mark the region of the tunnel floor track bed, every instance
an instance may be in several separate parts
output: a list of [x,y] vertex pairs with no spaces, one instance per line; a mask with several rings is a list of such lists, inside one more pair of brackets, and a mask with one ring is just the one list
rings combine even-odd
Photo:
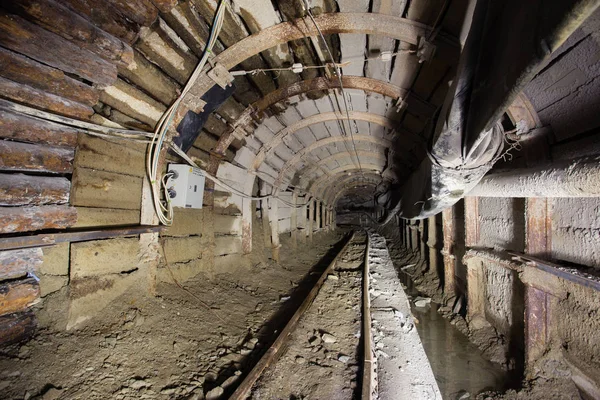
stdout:
[[234,392],[229,399],[409,399],[442,399],[415,327],[409,304],[392,264],[383,238],[375,234],[356,231],[329,265],[286,326]]

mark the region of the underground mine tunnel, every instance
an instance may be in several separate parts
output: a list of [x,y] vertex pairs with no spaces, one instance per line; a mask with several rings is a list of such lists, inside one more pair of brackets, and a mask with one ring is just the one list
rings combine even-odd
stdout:
[[539,399],[600,399],[600,0],[1,0],[0,25],[0,397],[8,399]]

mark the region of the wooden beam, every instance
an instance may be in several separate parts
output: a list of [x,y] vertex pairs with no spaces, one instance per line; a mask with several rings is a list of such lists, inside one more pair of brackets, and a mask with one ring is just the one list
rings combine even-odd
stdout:
[[138,36],[139,29],[139,25],[119,12],[115,7],[99,7],[97,2],[93,0],[57,0],[62,4],[68,7],[90,21],[96,26],[110,34],[130,44],[134,43]]
[[63,125],[23,115],[0,109],[0,138],[12,139],[20,141],[70,147],[74,148],[77,142],[77,130]]
[[145,155],[146,145],[117,139],[107,139],[89,136],[90,135],[80,135],[78,142],[78,149],[75,156],[75,165],[91,169],[112,172],[140,177],[145,176]]
[[21,311],[33,304],[39,297],[39,285],[37,279],[33,278],[29,278],[23,280],[11,282],[0,285],[0,315],[4,315],[16,312]]
[[110,4],[119,10],[121,14],[132,20],[142,26],[149,26],[158,18],[158,10],[150,0],[107,0]]
[[468,247],[474,247],[478,245],[479,239],[479,197],[471,197],[469,196],[464,198],[465,216],[465,245]]
[[117,63],[125,66],[133,62],[133,50],[129,45],[104,31],[58,2],[51,0],[22,0],[18,1],[6,1],[2,4],[7,10],[20,15],[40,26],[76,44],[80,47],[88,50],[113,63]]
[[271,235],[269,217],[269,208],[267,199],[263,199],[261,202],[261,213],[263,228],[263,232],[264,244],[265,248],[271,248]]
[[9,314],[9,315],[0,316],[0,344],[4,346],[28,340],[34,334],[37,323],[35,318],[35,314],[31,311],[25,311],[27,312]]
[[62,229],[72,226],[76,221],[77,217],[76,208],[67,206],[36,206],[34,207],[4,207],[0,208],[0,233],[11,233],[32,231],[46,229]]
[[84,120],[88,120],[94,113],[93,107],[64,98],[24,84],[19,83],[0,77],[0,95],[5,98],[46,110],[77,119]]
[[21,249],[5,251],[0,251],[0,281],[11,280],[25,276],[28,273],[36,272],[42,263],[43,261],[43,251],[39,248],[29,248],[27,249]]
[[157,122],[162,116],[166,109],[164,105],[158,102],[140,90],[120,79],[119,79],[111,86],[107,87],[101,92],[100,97],[101,101],[129,116],[145,123],[153,128]]
[[552,199],[546,198],[526,198],[526,253],[541,258],[547,258],[551,256],[552,250],[552,210],[553,206]]
[[274,261],[279,262],[280,258],[280,251],[279,228],[279,223],[278,210],[279,200],[276,198],[272,198],[268,200],[270,204],[269,216],[271,228],[271,238],[272,256]]
[[119,75],[123,77],[148,93],[155,99],[166,105],[170,105],[177,97],[179,89],[179,85],[160,69],[145,58],[139,51],[135,50],[133,58],[135,60],[127,67],[119,67]]
[[66,178],[61,177],[33,176],[21,174],[0,174],[0,206],[26,206],[37,205],[60,204],[68,203],[69,199],[69,194],[71,186],[70,181]]
[[78,167],[74,173],[72,182],[73,188],[71,195],[71,203],[75,206],[108,208],[127,209],[134,209],[139,210],[141,206],[142,190],[142,178],[138,177],[110,172]]
[[17,171],[35,171],[57,173],[71,173],[73,170],[72,162],[74,157],[74,151],[70,149],[32,144],[7,141],[0,141],[0,170]]
[[34,60],[13,52],[4,48],[0,48],[0,76],[13,81],[28,85],[46,92],[89,106],[93,106],[98,102],[99,96],[99,92],[90,86],[85,84],[66,75],[60,70],[45,65]]
[[155,226],[136,225],[132,226],[124,226],[116,228],[85,230],[76,230],[65,232],[51,233],[47,233],[35,235],[19,236],[0,238],[0,250],[23,249],[35,247],[51,246],[60,243],[65,243],[80,242],[109,239],[113,238],[135,236],[144,234],[161,232],[167,228],[163,226]]
[[448,208],[442,212],[443,238],[443,247],[442,251],[444,263],[444,293],[448,298],[457,294],[456,282],[456,258],[454,253],[455,251],[455,233],[454,206],[449,208]]
[[308,224],[307,235],[309,238],[312,243],[313,236],[314,226],[315,205],[316,201],[315,199],[311,199],[309,203],[309,219]]
[[252,231],[253,233],[252,225],[253,217],[255,209],[254,203],[251,199],[243,198],[242,201],[242,219],[241,226],[242,230],[241,234],[242,236],[242,249],[244,254],[250,254],[252,251],[252,242],[253,238]]
[[77,75],[89,81],[103,85],[110,85],[117,79],[117,69],[115,65],[101,58],[95,54],[76,45],[64,39],[59,36],[21,18],[17,16],[4,13],[0,15],[0,45],[63,71]]
[[290,223],[292,246],[293,249],[297,249],[298,235],[298,210],[297,206],[298,200],[298,194],[295,190],[292,195],[292,201],[293,207],[291,208]]

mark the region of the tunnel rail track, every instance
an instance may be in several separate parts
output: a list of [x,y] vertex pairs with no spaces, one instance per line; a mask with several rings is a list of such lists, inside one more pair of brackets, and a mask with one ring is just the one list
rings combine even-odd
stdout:
[[347,254],[351,244],[355,244],[361,234],[366,236],[361,264],[362,269],[356,271],[362,271],[362,282],[360,286],[362,290],[359,304],[362,311],[360,336],[356,339],[362,346],[360,350],[362,363],[357,374],[357,381],[361,376],[360,399],[372,399],[376,389],[376,360],[373,350],[371,328],[371,320],[369,306],[369,266],[368,259],[369,237],[365,232],[358,232],[354,231],[342,248],[325,269],[309,293],[278,336],[230,397],[231,400],[242,400],[250,397],[253,388],[268,368],[274,366],[284,353],[289,344],[290,338],[296,329],[300,321],[311,308],[328,277],[332,274],[342,257]]

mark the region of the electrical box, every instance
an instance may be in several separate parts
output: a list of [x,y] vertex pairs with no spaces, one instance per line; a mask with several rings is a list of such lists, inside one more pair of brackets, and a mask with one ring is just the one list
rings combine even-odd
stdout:
[[167,187],[173,207],[191,208],[202,209],[205,181],[205,177],[200,169],[184,164],[169,164],[168,171],[172,175],[167,182]]

